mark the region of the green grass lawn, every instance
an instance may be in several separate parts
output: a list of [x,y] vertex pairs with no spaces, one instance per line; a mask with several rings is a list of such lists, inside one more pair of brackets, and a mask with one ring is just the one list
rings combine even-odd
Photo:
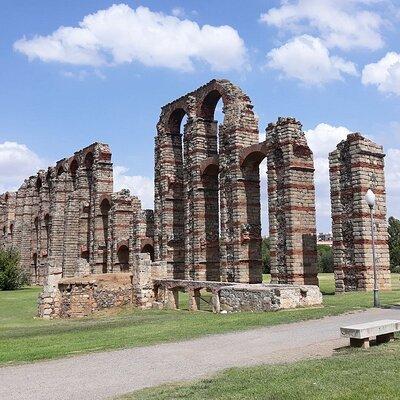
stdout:
[[[320,274],[321,289],[324,293],[324,307],[281,311],[268,313],[251,313],[251,312],[216,315],[209,312],[202,312],[151,310],[140,311],[131,307],[102,313],[92,317],[80,319],[49,321],[35,318],[37,297],[41,289],[36,287],[10,292],[0,292],[0,364],[19,362],[26,362],[102,350],[141,346],[170,341],[182,340],[210,334],[242,330],[257,327],[292,322],[338,314],[372,306],[372,293],[350,293],[339,295],[333,295],[333,274]],[[400,304],[399,275],[393,275],[394,291],[382,293],[382,305]],[[185,296],[181,296],[182,306],[185,301]]]
[[140,391],[121,397],[120,400],[175,400],[179,399],[192,400],[292,400],[367,400],[392,400],[400,398],[400,339],[392,343],[373,347],[367,351],[359,349],[342,351],[330,358],[305,361],[290,364],[244,368],[238,368],[227,370],[211,378],[188,384],[165,385],[155,388]]

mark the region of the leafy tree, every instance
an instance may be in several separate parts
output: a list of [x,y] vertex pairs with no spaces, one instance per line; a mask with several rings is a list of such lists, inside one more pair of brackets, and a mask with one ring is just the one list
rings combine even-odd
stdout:
[[400,272],[400,220],[397,219],[391,216],[388,221],[389,246],[390,264],[390,268],[392,272]]
[[6,250],[0,250],[0,290],[14,290],[19,289],[22,285],[26,283],[26,276],[21,268],[19,263],[20,259],[18,252],[12,249],[8,249]]
[[323,272],[332,273],[334,269],[333,260],[333,255],[331,246],[324,244],[318,244],[317,246],[318,262],[318,270],[319,272]]
[[269,237],[266,237],[262,239],[262,249],[261,247],[262,252],[263,272],[264,273],[270,273],[271,264],[270,261],[270,241]]

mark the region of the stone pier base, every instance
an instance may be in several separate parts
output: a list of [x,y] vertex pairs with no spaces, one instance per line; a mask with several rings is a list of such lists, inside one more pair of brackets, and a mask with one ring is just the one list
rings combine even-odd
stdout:
[[156,298],[153,307],[175,309],[179,308],[179,291],[188,293],[189,311],[196,311],[200,309],[200,290],[206,290],[212,293],[211,304],[213,312],[218,313],[222,311],[234,312],[247,311],[275,311],[283,309],[291,309],[301,307],[309,307],[322,305],[322,295],[318,287],[313,285],[294,285],[272,284],[246,284],[208,281],[199,281],[168,279],[155,281]]
[[318,287],[313,285],[287,285],[261,284],[247,285],[237,285],[221,288],[219,294],[221,311],[224,310],[229,312],[250,311],[275,311],[283,309],[290,309],[304,307],[318,306],[322,305],[322,295]]

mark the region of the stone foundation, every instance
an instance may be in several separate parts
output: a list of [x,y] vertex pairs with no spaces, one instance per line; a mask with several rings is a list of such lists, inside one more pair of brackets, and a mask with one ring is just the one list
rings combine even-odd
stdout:
[[218,313],[222,311],[234,312],[249,311],[275,311],[283,309],[290,309],[302,307],[322,306],[322,295],[318,287],[313,285],[292,285],[270,284],[251,284],[229,283],[209,281],[199,281],[170,279],[172,280],[155,280],[156,296],[153,306],[158,308],[179,309],[179,293],[183,291],[188,294],[189,311],[196,311],[200,309],[201,290],[204,289],[212,293],[211,305],[213,312]]
[[85,277],[66,278],[60,279],[57,286],[53,291],[43,292],[39,298],[39,315],[46,318],[59,318],[82,317],[87,316],[99,310],[122,306],[133,303],[134,293],[133,294],[132,274],[128,273],[120,273],[116,274],[110,274],[92,275]]
[[283,309],[291,309],[301,307],[305,307],[318,306],[322,305],[322,295],[318,287],[313,285],[285,285],[258,284],[254,285],[236,285],[222,288],[219,293],[221,311],[235,312],[246,311],[275,311]]

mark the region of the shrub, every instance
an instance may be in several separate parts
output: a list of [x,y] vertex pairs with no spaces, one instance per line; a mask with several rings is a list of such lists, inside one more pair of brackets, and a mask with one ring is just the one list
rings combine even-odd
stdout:
[[390,264],[390,268],[392,272],[397,272],[400,270],[399,265],[400,267],[400,220],[393,217],[390,217],[388,221],[389,246]]
[[20,258],[18,252],[12,249],[5,250],[0,250],[0,290],[14,290],[18,289],[27,282],[26,276],[20,266],[19,262]]
[[270,241],[269,237],[266,237],[262,239],[262,255],[263,269],[263,273],[266,274],[270,273],[270,267],[271,269],[270,260]]
[[328,245],[322,244],[318,244],[317,246],[318,258],[318,271],[321,272],[329,273],[333,272],[334,268],[333,263],[333,259],[332,248]]

